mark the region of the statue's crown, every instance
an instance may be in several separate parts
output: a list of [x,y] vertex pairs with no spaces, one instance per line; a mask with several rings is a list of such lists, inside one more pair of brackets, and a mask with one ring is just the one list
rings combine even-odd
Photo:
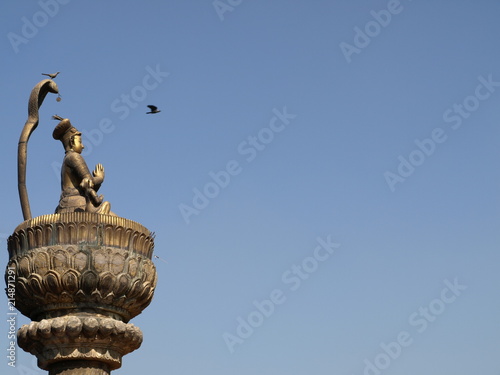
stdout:
[[63,141],[68,137],[74,135],[81,135],[81,133],[74,127],[72,125],[69,119],[64,119],[56,115],[52,117],[55,119],[61,120],[56,126],[54,129],[53,133],[53,137],[54,139]]

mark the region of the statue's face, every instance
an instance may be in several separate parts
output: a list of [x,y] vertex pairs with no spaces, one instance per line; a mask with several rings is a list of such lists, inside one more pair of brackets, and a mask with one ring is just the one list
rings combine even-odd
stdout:
[[81,153],[84,148],[84,145],[82,144],[81,137],[80,135],[75,135],[73,138],[73,143],[72,150],[78,153]]

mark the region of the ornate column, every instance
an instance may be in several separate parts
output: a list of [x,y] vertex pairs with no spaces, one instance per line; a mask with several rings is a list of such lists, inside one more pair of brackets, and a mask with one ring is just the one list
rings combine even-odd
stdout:
[[91,173],[81,153],[84,148],[80,133],[69,120],[56,115],[52,117],[59,121],[53,132],[53,138],[60,141],[65,151],[61,172],[61,195],[55,214],[32,218],[26,183],[28,141],[39,123],[39,109],[48,93],[59,93],[59,88],[53,80],[59,72],[35,85],[31,92],[28,103],[28,117],[21,133],[18,145],[18,190],[24,220],[8,239],[9,260],[5,276],[9,301],[13,300],[17,309],[32,320],[31,324],[22,326],[18,332],[18,346],[37,357],[39,367],[49,371],[49,375],[104,375],[121,366],[123,356],[138,348],[142,341],[142,332],[129,321],[150,304],[157,281],[157,274],[151,259],[154,246],[154,234],[138,223],[116,216],[110,209],[112,205],[97,193],[105,178],[104,166],[98,163]]
[[154,244],[154,234],[138,223],[120,217],[87,212],[70,212],[42,216],[27,220],[18,226],[8,240],[9,259],[8,268],[15,273],[15,305],[20,312],[32,319],[31,323],[20,328],[18,334],[18,346],[38,357],[38,366],[51,374],[75,374],[96,375],[107,374],[121,366],[122,357],[138,348],[142,341],[142,333],[139,328],[128,322],[151,303],[157,280],[155,267],[151,260]]

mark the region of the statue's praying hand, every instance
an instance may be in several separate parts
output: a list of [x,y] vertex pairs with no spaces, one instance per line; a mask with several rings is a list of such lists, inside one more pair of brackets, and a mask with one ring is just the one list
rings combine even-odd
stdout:
[[103,165],[99,163],[100,164],[97,164],[93,172],[93,176],[96,178],[101,179],[101,184],[104,179],[105,175],[105,174]]

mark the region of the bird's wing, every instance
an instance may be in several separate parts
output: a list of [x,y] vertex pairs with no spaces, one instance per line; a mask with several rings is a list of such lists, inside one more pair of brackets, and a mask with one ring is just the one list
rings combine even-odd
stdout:
[[150,111],[156,111],[157,109],[157,107],[153,105],[148,105],[146,106],[152,110]]

